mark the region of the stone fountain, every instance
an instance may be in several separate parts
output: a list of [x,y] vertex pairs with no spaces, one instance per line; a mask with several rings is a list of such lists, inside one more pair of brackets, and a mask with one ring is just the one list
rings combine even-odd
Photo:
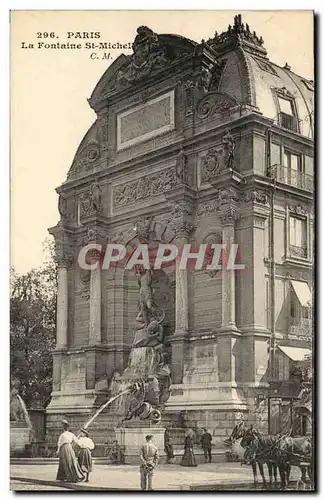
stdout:
[[10,454],[13,455],[19,453],[24,452],[27,445],[33,442],[34,434],[32,425],[25,403],[18,393],[18,383],[14,379],[12,382],[10,394]]
[[137,325],[127,367],[115,385],[116,394],[127,387],[131,387],[130,391],[126,394],[123,402],[125,415],[123,422],[115,430],[117,439],[124,452],[125,460],[129,463],[135,460],[138,461],[140,447],[145,441],[145,435],[150,434],[154,436],[154,441],[161,454],[164,454],[164,429],[161,424],[161,411],[170,394],[169,389],[171,384],[170,371],[167,354],[164,343],[164,333],[162,323],[166,313],[154,304],[152,286],[152,271],[137,267],[135,271],[137,276],[140,289],[139,294],[139,312],[136,319]]

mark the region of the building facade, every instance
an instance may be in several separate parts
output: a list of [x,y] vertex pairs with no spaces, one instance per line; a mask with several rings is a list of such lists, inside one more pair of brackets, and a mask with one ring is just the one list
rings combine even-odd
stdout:
[[[193,426],[210,428],[219,447],[241,417],[263,428],[268,426],[267,396],[271,380],[291,380],[293,365],[311,351],[312,333],[313,187],[313,82],[296,75],[288,65],[280,67],[270,61],[262,39],[237,15],[228,30],[198,44],[182,36],[157,34],[146,27],[138,27],[131,56],[122,55],[111,64],[98,83],[88,103],[98,116],[79,146],[65,182],[58,189],[60,222],[49,231],[55,237],[58,268],[57,345],[53,355],[53,389],[51,402],[47,409],[47,435],[51,442],[58,434],[62,417],[69,417],[75,426],[83,424],[98,405],[108,397],[112,379],[125,369],[133,341],[138,301],[138,284],[135,274],[122,268],[83,270],[76,261],[79,252],[89,241],[104,245],[108,241],[127,245],[135,241],[172,242],[181,247],[185,244],[237,243],[239,247],[238,260],[246,266],[241,270],[180,270],[178,265],[164,268],[154,274],[156,299],[165,310],[164,329],[171,375],[170,396],[163,406],[163,424],[175,427],[183,411]],[[93,423],[93,431],[100,443],[119,423],[108,412]]]

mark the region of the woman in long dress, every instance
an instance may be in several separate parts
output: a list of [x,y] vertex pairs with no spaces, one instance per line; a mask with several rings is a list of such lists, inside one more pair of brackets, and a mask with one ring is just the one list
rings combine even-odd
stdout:
[[56,479],[62,481],[66,481],[75,483],[84,480],[85,477],[84,474],[80,468],[79,464],[72,446],[72,442],[77,444],[77,438],[73,433],[69,431],[69,424],[65,419],[63,422],[63,431],[58,440],[58,448],[57,453],[59,457],[59,466]]
[[92,459],[91,450],[93,450],[95,446],[91,438],[89,438],[89,432],[85,429],[81,429],[81,435],[78,440],[77,444],[80,449],[78,453],[78,462],[80,467],[82,471],[86,476],[86,482],[88,482],[90,473],[92,470]]
[[193,450],[193,440],[191,436],[189,431],[187,431],[185,435],[185,439],[184,448],[185,451],[181,461],[181,466],[188,467],[196,467],[197,465],[195,457]]

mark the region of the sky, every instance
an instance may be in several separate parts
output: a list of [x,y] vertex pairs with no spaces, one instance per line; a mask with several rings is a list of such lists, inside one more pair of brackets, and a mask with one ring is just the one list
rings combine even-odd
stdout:
[[[86,132],[95,119],[95,114],[86,101],[109,64],[107,60],[90,58],[91,50],[77,50],[73,51],[35,48],[38,42],[53,43],[57,41],[77,43],[86,41],[67,37],[68,32],[101,32],[100,41],[125,44],[133,41],[138,25],[148,25],[154,32],[179,34],[198,42],[213,36],[215,31],[222,32],[232,22],[235,14],[241,13],[243,18],[258,35],[263,37],[270,60],[282,67],[287,61],[294,72],[313,80],[313,20],[312,11],[204,11],[16,11],[11,13],[11,121],[10,130],[11,224],[11,264],[20,274],[43,264],[43,241],[49,236],[47,230],[58,222],[57,197],[55,188],[64,182],[77,148]],[[127,54],[132,51],[115,50],[110,52],[115,60],[122,52]],[[34,45],[34,48],[22,48],[22,42]]]

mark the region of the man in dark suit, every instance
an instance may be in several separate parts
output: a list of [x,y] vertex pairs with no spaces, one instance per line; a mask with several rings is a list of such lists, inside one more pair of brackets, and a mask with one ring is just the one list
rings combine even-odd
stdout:
[[212,459],[211,451],[212,443],[211,445],[212,440],[212,436],[211,435],[206,428],[205,428],[201,438],[201,444],[204,452],[205,462],[206,464],[207,462],[211,463],[211,457]]
[[141,486],[141,490],[152,490],[152,483],[154,471],[159,459],[158,449],[153,443],[153,435],[147,435],[145,439],[146,439],[146,443],[141,448],[140,456],[141,462],[140,470]]

